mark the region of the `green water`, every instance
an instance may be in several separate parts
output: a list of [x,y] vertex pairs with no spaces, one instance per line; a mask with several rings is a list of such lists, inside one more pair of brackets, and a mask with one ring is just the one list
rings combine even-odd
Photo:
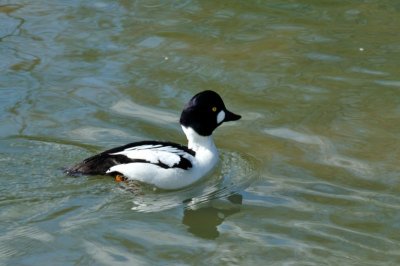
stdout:
[[[395,0],[371,1],[126,1],[18,1],[0,1],[0,265],[336,265],[400,265],[400,33],[400,3]],[[216,90],[222,95],[229,109],[243,116],[242,120],[219,127],[214,137],[222,159],[215,172],[198,184],[180,191],[164,192],[147,187],[133,188],[104,177],[67,178],[60,170],[97,152],[133,141],[156,139],[186,143],[177,120],[182,108],[193,94],[205,89]]]

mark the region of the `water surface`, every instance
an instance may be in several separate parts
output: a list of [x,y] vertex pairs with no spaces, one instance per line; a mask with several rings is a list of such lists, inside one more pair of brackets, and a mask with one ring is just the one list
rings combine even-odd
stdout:
[[[0,1],[0,265],[164,265],[168,264],[229,265],[287,264],[306,265],[394,265],[400,263],[400,141],[400,34],[400,4],[396,1],[258,1],[27,1]],[[237,122],[224,125],[215,132],[215,141],[221,152],[221,162],[213,174],[191,187],[171,192],[116,183],[111,179],[99,176],[74,178],[64,176],[61,169],[97,152],[133,141],[156,139],[186,143],[177,121],[182,107],[196,93],[205,89],[216,90],[222,95],[229,109],[244,116]]]

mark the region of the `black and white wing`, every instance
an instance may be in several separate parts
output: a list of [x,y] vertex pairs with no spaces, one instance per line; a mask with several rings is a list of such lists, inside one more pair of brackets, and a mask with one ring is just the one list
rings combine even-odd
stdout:
[[118,165],[132,163],[147,163],[156,165],[162,168],[173,168],[190,169],[192,166],[192,162],[195,152],[187,147],[177,144],[169,142],[147,141],[142,141],[111,149],[86,159],[80,163],[66,170],[67,174],[74,175],[84,174],[91,175],[104,175],[112,167]]

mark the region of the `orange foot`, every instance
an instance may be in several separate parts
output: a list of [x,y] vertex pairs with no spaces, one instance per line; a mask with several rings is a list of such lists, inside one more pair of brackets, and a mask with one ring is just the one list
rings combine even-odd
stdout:
[[115,178],[116,183],[117,182],[121,182],[126,180],[126,178],[122,175],[116,175]]

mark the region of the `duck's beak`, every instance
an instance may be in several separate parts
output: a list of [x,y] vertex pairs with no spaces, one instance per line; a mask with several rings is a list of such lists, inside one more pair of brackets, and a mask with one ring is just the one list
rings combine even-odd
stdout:
[[223,121],[226,122],[231,121],[235,121],[240,119],[241,117],[242,116],[233,113],[228,110],[225,110],[225,117]]

